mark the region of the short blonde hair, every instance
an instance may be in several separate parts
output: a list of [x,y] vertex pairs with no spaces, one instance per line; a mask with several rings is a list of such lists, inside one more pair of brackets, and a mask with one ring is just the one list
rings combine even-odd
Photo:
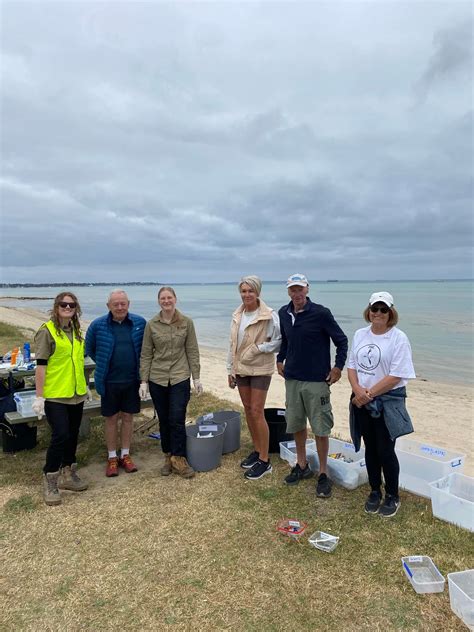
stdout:
[[239,291],[240,291],[242,285],[245,284],[249,285],[255,292],[259,296],[261,292],[262,286],[262,282],[258,276],[252,275],[248,275],[250,276],[245,276],[241,278],[238,285]]

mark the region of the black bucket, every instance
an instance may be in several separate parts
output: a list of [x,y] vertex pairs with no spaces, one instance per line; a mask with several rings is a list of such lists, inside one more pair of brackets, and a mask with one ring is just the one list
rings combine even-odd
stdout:
[[1,422],[0,426],[2,430],[2,448],[4,453],[12,453],[24,450],[30,450],[36,447],[37,443],[37,426],[29,427],[27,423],[23,423],[11,425],[7,422]]
[[293,439],[293,434],[286,432],[286,428],[285,409],[273,408],[266,408],[263,412],[269,428],[269,453],[280,453],[280,448],[279,443],[285,441],[289,441]]

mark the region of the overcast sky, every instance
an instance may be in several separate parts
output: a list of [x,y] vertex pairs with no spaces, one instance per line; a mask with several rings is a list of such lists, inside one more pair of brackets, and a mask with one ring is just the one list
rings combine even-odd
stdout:
[[231,281],[251,272],[267,280],[279,280],[298,270],[317,280],[471,278],[473,237],[472,2],[266,2],[63,2],[1,2],[1,130],[2,282],[125,281],[208,282]]

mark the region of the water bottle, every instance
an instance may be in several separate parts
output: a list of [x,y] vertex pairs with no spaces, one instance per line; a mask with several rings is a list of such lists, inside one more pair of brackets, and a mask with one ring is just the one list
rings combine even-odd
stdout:
[[14,347],[11,353],[11,365],[13,366],[17,364],[18,347]]
[[16,360],[16,365],[19,367],[23,366],[24,362],[24,358],[23,353],[21,348],[19,348]]
[[25,342],[24,344],[23,351],[24,360],[25,364],[26,364],[30,363],[31,357],[31,353],[30,344],[29,342]]

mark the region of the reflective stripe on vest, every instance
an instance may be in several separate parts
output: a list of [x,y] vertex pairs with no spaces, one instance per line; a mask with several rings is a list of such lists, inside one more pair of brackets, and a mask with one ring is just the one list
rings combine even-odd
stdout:
[[48,329],[54,340],[55,344],[55,350],[48,360],[45,377],[45,381],[43,395],[46,398],[66,398],[73,397],[75,394],[82,395],[86,394],[87,390],[86,382],[84,372],[84,341],[79,341],[76,337],[73,330],[73,342],[71,342],[65,333],[58,333],[52,320],[44,324]]

